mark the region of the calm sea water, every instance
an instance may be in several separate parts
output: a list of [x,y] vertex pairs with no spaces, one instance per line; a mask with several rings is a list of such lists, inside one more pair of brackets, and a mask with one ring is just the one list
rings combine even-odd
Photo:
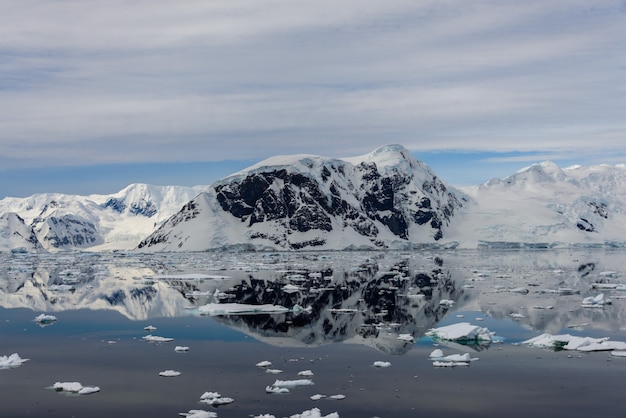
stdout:
[[[435,252],[250,254],[215,253],[146,255],[118,254],[2,255],[0,273],[0,356],[15,353],[31,360],[16,368],[0,370],[0,417],[175,417],[194,408],[216,412],[219,417],[244,417],[268,414],[283,418],[318,407],[323,416],[336,411],[343,417],[461,416],[465,417],[542,416],[624,416],[623,388],[626,360],[603,352],[587,353],[545,350],[518,344],[545,331],[626,341],[624,292],[610,287],[625,281],[624,252],[597,250],[573,251],[539,251],[463,251]],[[496,343],[477,345],[437,342],[423,335],[429,328],[465,321],[488,328],[499,336]],[[286,314],[213,317],[199,315],[199,306],[220,302],[281,305],[296,309]],[[469,352],[477,360],[468,367],[434,368],[428,356],[436,347],[448,354]],[[49,389],[56,382],[76,381],[102,389],[93,395],[69,395]],[[288,380],[309,378],[314,385],[295,387],[287,394],[268,394],[265,389],[277,379]],[[215,407],[199,403],[200,396],[208,390],[235,399],[231,404]],[[581,308],[582,298],[603,292],[612,303],[600,308]],[[42,312],[59,318],[53,325],[41,326],[32,320]],[[173,338],[172,342],[150,343],[142,338],[149,334]],[[273,375],[255,364],[267,360],[282,373]],[[170,369],[182,372],[179,377],[160,377],[159,372]],[[189,352],[177,353],[175,346],[189,346]],[[389,367],[373,367],[376,361],[390,362]],[[397,337],[409,334],[415,339],[409,343]],[[302,377],[297,373],[311,370],[312,377]],[[158,328],[152,332],[143,330],[148,324]],[[330,399],[330,395],[345,395],[341,400]],[[328,397],[312,401],[317,393]],[[452,307],[440,302],[454,300]]]

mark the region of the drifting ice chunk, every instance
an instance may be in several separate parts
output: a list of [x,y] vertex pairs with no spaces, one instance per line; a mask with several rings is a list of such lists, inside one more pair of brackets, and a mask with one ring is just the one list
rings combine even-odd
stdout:
[[391,364],[390,362],[380,361],[375,361],[373,364],[374,367],[383,368],[391,366]]
[[465,366],[469,366],[472,361],[479,360],[476,358],[471,358],[470,353],[459,354],[455,354],[444,356],[443,351],[439,349],[435,349],[429,356],[432,361],[433,359],[433,366],[438,367],[448,367]]
[[292,388],[300,386],[303,386],[314,385],[313,381],[309,379],[298,379],[296,380],[276,380],[272,386],[274,387],[285,388]]
[[523,342],[525,344],[536,347],[583,351],[587,352],[592,351],[601,351],[626,350],[626,342],[618,341],[610,341],[608,337],[601,338],[581,337],[573,336],[569,334],[555,335],[545,333]]
[[322,399],[326,397],[326,395],[318,394],[314,395],[313,395],[309,398],[312,400],[318,400]]
[[34,321],[38,323],[38,324],[45,325],[51,324],[57,321],[58,320],[56,316],[44,314],[43,313],[35,317]]
[[442,327],[430,329],[425,335],[438,339],[443,340],[464,342],[477,341],[485,341],[492,342],[495,334],[490,331],[486,328],[481,327],[465,322],[463,322]]
[[158,328],[157,327],[150,325],[147,326],[143,328],[145,329],[143,330],[148,331],[154,331]]
[[611,351],[611,355],[617,357],[622,357],[626,358],[626,351],[620,351],[614,350],[616,351]]
[[181,372],[173,370],[167,370],[160,372],[159,375],[165,377],[175,377],[181,375]]
[[95,393],[100,391],[100,387],[84,387],[81,383],[77,382],[55,382],[52,388],[57,391],[62,391],[80,394],[82,395]]
[[174,340],[173,338],[167,337],[156,336],[150,335],[148,335],[141,338],[149,342],[170,342]]
[[313,376],[315,374],[310,370],[305,370],[298,372],[299,377],[300,376],[307,377]]
[[186,413],[179,413],[179,415],[189,418],[216,418],[218,413],[201,410],[191,410]]
[[215,406],[227,404],[234,402],[234,399],[226,397],[222,397],[219,393],[215,392],[208,392],[208,391],[201,395],[200,402]]
[[273,364],[271,362],[266,360],[267,361],[262,361],[256,364],[256,366],[261,367],[269,367]]
[[266,393],[281,394],[289,393],[291,391],[287,388],[272,386],[266,386]]
[[189,351],[189,347],[187,346],[176,346],[174,350],[177,352],[185,352]]
[[16,353],[14,353],[8,356],[0,356],[0,370],[2,369],[13,368],[21,366],[24,362],[28,361],[30,359],[23,359]]
[[304,411],[300,414],[291,415],[289,418],[339,418],[339,414],[336,412],[331,413],[323,416],[318,408],[312,408],[314,409]]
[[289,312],[289,309],[283,306],[267,304],[260,305],[256,305],[233,303],[209,303],[209,304],[198,307],[199,312],[203,315],[216,316],[237,315],[256,314],[277,314]]

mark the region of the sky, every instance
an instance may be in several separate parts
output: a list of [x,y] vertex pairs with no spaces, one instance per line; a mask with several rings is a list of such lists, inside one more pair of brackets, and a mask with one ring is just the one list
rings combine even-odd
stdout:
[[273,155],[312,154],[336,158],[363,155],[385,144],[402,144],[451,185],[479,184],[492,178],[507,176],[532,163],[550,160],[560,165],[626,164],[626,0],[319,0],[313,1],[291,0],[5,0],[0,3],[0,196],[24,197],[36,193],[111,194],[134,182],[165,185],[204,185]]

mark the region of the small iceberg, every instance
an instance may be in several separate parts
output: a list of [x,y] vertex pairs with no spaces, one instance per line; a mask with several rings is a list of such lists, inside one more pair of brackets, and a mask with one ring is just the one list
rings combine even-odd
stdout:
[[263,368],[272,366],[272,363],[269,361],[265,360],[257,363],[256,366],[261,367]]
[[159,375],[163,377],[176,377],[181,375],[181,372],[173,370],[166,370],[159,373]]
[[22,359],[16,352],[8,356],[0,356],[0,370],[4,369],[15,368],[21,366],[25,362],[30,359]]
[[189,351],[190,348],[187,346],[177,346],[173,349],[177,352],[185,352]]
[[215,406],[223,405],[228,404],[234,402],[234,399],[227,397],[223,397],[217,392],[208,392],[208,391],[201,395],[199,402]]
[[384,368],[392,366],[390,362],[382,361],[375,361],[373,364],[373,366],[379,368]]
[[477,326],[466,322],[464,322],[431,329],[424,334],[434,339],[449,341],[464,342],[492,342],[495,334],[486,328]]
[[442,349],[437,349],[432,351],[429,357],[433,362],[433,367],[450,367],[465,366],[469,366],[471,362],[478,360],[478,358],[471,358],[470,353],[459,354],[455,354],[444,356]]
[[545,333],[521,343],[535,347],[544,348],[581,351],[585,352],[598,351],[619,351],[626,350],[626,342],[618,341],[611,341],[608,337],[598,338],[573,336],[569,334],[555,335]]
[[54,323],[59,319],[55,316],[51,315],[48,315],[43,313],[35,317],[34,321],[40,325],[45,326],[45,325],[49,325]]
[[174,338],[165,337],[149,335],[147,335],[141,338],[144,340],[150,342],[170,342],[174,340]]
[[77,393],[75,394],[83,395],[92,394],[100,391],[100,388],[96,386],[84,386],[78,382],[55,382],[52,387],[55,391],[62,392]]
[[179,413],[180,416],[183,416],[189,418],[217,418],[217,413],[203,410],[191,410],[185,413]]
[[297,379],[295,380],[277,380],[273,383],[272,387],[283,388],[291,389],[300,386],[305,386],[314,385],[313,381],[309,379]]
[[157,327],[156,327],[152,325],[149,325],[143,328],[145,329],[143,330],[151,332],[157,330]]
[[283,394],[290,393],[290,390],[287,388],[271,386],[266,386],[266,393],[277,394]]
[[298,376],[306,377],[310,377],[314,375],[314,373],[310,370],[305,370],[298,372]]
[[339,418],[339,414],[336,412],[331,413],[327,415],[322,415],[321,411],[317,408],[312,408],[314,409],[304,411],[300,414],[291,415],[290,418]]

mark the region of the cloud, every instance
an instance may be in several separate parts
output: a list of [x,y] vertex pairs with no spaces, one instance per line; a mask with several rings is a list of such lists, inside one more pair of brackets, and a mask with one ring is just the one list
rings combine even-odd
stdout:
[[303,152],[335,156],[358,155],[385,143],[402,143],[414,151],[458,150],[504,152],[516,151],[552,153],[567,150],[568,156],[613,155],[622,148],[626,124],[622,114],[626,104],[624,9],[620,1],[600,0],[486,1],[332,1],[252,0],[170,2],[162,0],[132,1],[25,0],[1,2],[0,60],[0,154],[13,166],[100,164],[264,158],[268,155]]

